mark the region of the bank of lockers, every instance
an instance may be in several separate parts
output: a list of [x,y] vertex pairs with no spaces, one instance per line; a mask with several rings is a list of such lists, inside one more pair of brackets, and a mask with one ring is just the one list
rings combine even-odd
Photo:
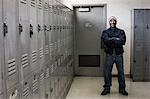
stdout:
[[132,13],[133,19],[133,25],[132,27],[133,31],[132,35],[131,58],[131,74],[133,78],[134,81],[149,81],[150,79],[150,53],[149,55],[150,47],[150,18],[149,20],[150,14],[150,9],[134,9]]
[[64,99],[67,91],[70,86],[71,82],[73,78],[73,62],[73,57],[69,57],[73,55],[73,28],[68,28],[73,26],[72,11],[62,4],[56,0],[0,0],[0,60],[0,99]]

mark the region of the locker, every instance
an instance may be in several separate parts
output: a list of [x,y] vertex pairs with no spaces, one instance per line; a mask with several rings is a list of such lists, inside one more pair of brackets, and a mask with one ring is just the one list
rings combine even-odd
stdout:
[[19,34],[17,29],[18,27],[17,22],[18,20],[17,13],[18,15],[17,10],[17,1],[15,0],[3,0],[3,27],[4,31],[3,33],[4,39],[3,37],[4,41],[5,59],[5,71],[6,79],[5,77],[6,81],[6,88],[9,89],[15,85],[18,84],[19,79],[18,72],[18,55],[17,57],[18,49],[18,45],[17,47],[18,43],[17,44],[18,40],[18,36]]
[[37,21],[38,25],[37,23],[38,31],[38,48],[39,58],[39,62],[40,68],[44,68],[43,67],[45,61],[43,60],[45,59],[44,50],[45,45],[44,42],[45,44],[44,30],[44,21],[43,23],[44,19],[44,11],[43,13],[44,8],[44,4],[43,0],[37,0]]
[[50,70],[49,63],[46,64],[45,73],[45,85],[46,95],[46,99],[51,99],[51,93],[50,95],[51,92],[50,87],[51,89],[50,83],[50,79],[51,81],[50,76]]
[[39,68],[38,59],[37,61],[38,55],[38,50],[37,52],[38,49],[37,42],[38,44],[37,39],[38,32],[37,29],[37,0],[30,0],[29,4],[30,8],[29,14],[30,22],[30,33],[29,31],[30,37],[30,42],[31,40],[30,45],[30,59],[31,57],[30,61],[31,67],[31,71],[33,71],[38,68]]
[[44,30],[45,44],[45,51],[44,49],[45,57],[45,62],[46,64],[49,60],[49,15],[48,8],[49,4],[48,6],[48,0],[44,0]]
[[4,95],[2,94],[0,94],[0,99],[4,99]]
[[40,85],[39,80],[39,70],[38,70],[34,72],[33,71],[31,78],[31,90],[32,96],[31,94],[31,99],[40,99],[40,87],[39,83]]
[[31,89],[32,88],[31,85],[31,74],[29,74],[28,77],[27,77],[19,83],[21,83],[21,99],[31,99],[32,92]]
[[133,14],[133,41],[131,57],[133,58],[131,62],[131,73],[134,81],[138,81],[141,80],[139,81],[149,80],[149,69],[150,71],[149,64],[149,53],[148,55],[149,51],[149,46],[150,42],[149,37],[149,26],[147,22],[148,22],[149,18],[150,10],[148,9],[134,9]]
[[[5,99],[20,99],[19,86],[20,85],[16,85],[11,88],[12,89],[7,90],[7,98]],[[3,98],[2,97],[2,99],[3,99]]]
[[2,25],[3,25],[2,18],[2,0],[0,0],[0,47],[1,45],[0,52],[0,99],[2,99],[3,94],[2,96],[3,90],[3,86],[4,82],[2,78],[3,76],[3,70],[4,72],[3,68],[5,68],[1,66],[5,66],[3,64],[4,62],[3,63],[4,59],[3,55],[4,57],[3,52],[3,46],[2,48],[3,44],[3,38],[2,31],[3,33],[2,28],[3,28]]
[[55,96],[55,76],[54,71],[55,73],[54,69],[54,65],[53,63],[50,67],[50,87],[51,95],[51,99],[56,99]]
[[52,30],[53,21],[53,17],[52,13],[53,15],[52,8],[52,0],[49,0],[49,61],[52,62],[52,51],[53,47],[52,42]]
[[147,59],[147,65],[149,66],[146,66],[146,70],[147,74],[146,79],[150,79],[150,65],[149,67],[150,63],[150,17],[149,19],[150,15],[150,10],[148,10],[146,11],[147,15],[147,20],[148,18],[147,23],[146,29],[147,27],[146,32],[147,30],[147,37],[146,35],[147,39],[147,45],[146,43],[147,49],[146,51],[148,53],[146,54],[147,56],[146,55]]
[[19,0],[19,28],[18,26],[19,32],[19,67],[20,65],[19,70],[20,72],[18,73],[22,74],[19,76],[21,76],[21,80],[25,79],[28,75],[29,74],[31,73],[30,68],[31,68],[30,65],[30,42],[29,27],[29,0]]
[[40,99],[45,99],[45,81],[44,79],[45,75],[45,71],[43,67],[40,72]]

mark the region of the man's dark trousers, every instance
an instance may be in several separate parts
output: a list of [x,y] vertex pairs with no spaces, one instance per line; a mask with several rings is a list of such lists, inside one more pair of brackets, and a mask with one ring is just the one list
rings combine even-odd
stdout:
[[112,73],[113,64],[116,63],[116,65],[118,72],[118,78],[119,86],[119,90],[121,90],[125,89],[125,79],[124,72],[123,59],[123,55],[122,54],[118,55],[112,55],[106,54],[106,60],[104,68],[104,75],[105,83],[104,87],[106,90],[110,90],[110,86],[112,85],[112,76],[111,71]]

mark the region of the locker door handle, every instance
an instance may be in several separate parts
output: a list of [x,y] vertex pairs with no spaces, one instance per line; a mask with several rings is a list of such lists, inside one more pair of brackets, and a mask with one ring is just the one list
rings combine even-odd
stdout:
[[20,35],[22,31],[23,33],[23,28],[21,24],[19,24],[19,33]]
[[149,26],[147,24],[146,29],[149,29]]
[[33,27],[30,23],[30,39],[32,37],[33,33]]
[[4,24],[3,22],[3,28],[4,38],[8,32],[8,27],[5,22]]
[[38,32],[42,31],[41,30],[41,27],[38,23]]
[[136,60],[133,60],[134,63],[136,63]]

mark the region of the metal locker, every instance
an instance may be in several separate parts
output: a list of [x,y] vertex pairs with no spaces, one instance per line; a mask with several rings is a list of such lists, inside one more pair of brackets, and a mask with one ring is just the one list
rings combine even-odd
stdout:
[[31,91],[31,87],[32,89],[31,84],[31,76],[33,75],[29,74],[28,77],[27,77],[19,83],[22,83],[20,84],[21,86],[21,99],[31,99],[32,92]]
[[58,76],[58,65],[57,61],[55,61],[54,66],[54,77],[55,75],[54,84],[55,88],[54,86],[55,90],[54,88],[56,98],[58,98],[59,94],[59,89]]
[[44,79],[45,75],[45,71],[43,67],[40,72],[40,99],[45,99],[45,81],[44,83],[45,80]]
[[31,43],[30,41],[30,59],[31,57],[30,61],[31,67],[31,71],[33,71],[39,68],[38,59],[37,61],[38,57],[38,50],[37,52],[38,48],[37,43],[38,43],[37,38],[38,33],[37,29],[38,31],[37,26],[37,0],[30,0],[29,4],[30,8],[29,14],[30,22],[30,32],[29,30],[30,39]]
[[44,30],[45,44],[44,52],[45,56],[45,65],[49,60],[49,14],[48,9],[49,11],[48,7],[49,5],[48,4],[48,0],[44,0]]
[[[19,91],[20,93],[19,86],[20,85],[16,85],[11,88],[12,89],[7,90],[7,98],[5,99],[20,99],[21,98],[20,95]],[[3,98],[2,97],[2,99],[3,99]]]
[[4,59],[3,55],[4,57],[3,52],[4,54],[3,49],[4,51],[3,46],[3,37],[2,33],[3,31],[2,32],[3,28],[2,13],[2,0],[0,0],[0,47],[1,45],[0,50],[0,99],[3,99],[4,89],[5,84],[4,86],[5,82],[4,84],[4,79],[2,79],[4,74],[3,70],[4,72]]
[[6,88],[9,89],[15,85],[18,84],[19,80],[18,71],[18,55],[17,57],[18,53],[18,36],[19,34],[17,24],[18,18],[17,16],[18,12],[17,14],[17,9],[18,5],[17,4],[17,0],[3,0],[3,33],[4,39],[3,37],[4,41],[5,59],[5,71],[6,79],[5,77],[6,81]]
[[0,97],[0,99],[4,99],[4,96],[1,92]]
[[37,20],[38,34],[38,48],[39,58],[39,62],[40,68],[43,68],[45,60],[43,59],[45,59],[44,56],[45,58],[44,52],[45,43],[44,45],[45,42],[44,31],[44,21],[43,23],[44,17],[44,11],[43,13],[44,9],[44,4],[43,0],[37,0]]
[[31,73],[30,68],[30,42],[29,27],[29,7],[28,3],[29,5],[29,0],[21,0],[17,1],[19,2],[19,26],[18,24],[19,28],[18,26],[19,32],[19,72],[21,75],[20,74],[21,79],[19,80],[23,80],[24,79]]
[[145,70],[145,80],[148,80],[149,82],[150,78],[150,9],[145,9],[145,13],[144,11],[145,15],[145,20],[146,18],[145,25],[146,23],[145,27],[146,39],[146,55],[145,53],[146,57],[145,55],[146,59],[146,63],[145,67],[146,65]]
[[50,67],[50,87],[51,95],[51,99],[56,99],[55,96],[55,76],[54,71],[55,73],[54,69],[54,65],[53,63]]
[[144,80],[145,67],[143,66],[147,65],[145,63],[145,42],[144,37],[145,39],[144,25],[145,27],[144,22],[144,12],[141,10],[134,10],[134,33],[135,31],[134,38],[134,50],[133,55],[134,53],[133,60],[133,65],[134,63],[133,68],[134,68],[133,71],[133,80]]
[[46,99],[51,99],[51,93],[50,95],[51,92],[50,87],[51,89],[50,83],[50,79],[51,81],[50,76],[50,70],[49,63],[46,64],[45,73],[45,88],[46,92],[45,96],[46,94]]
[[39,78],[39,70],[38,70],[34,72],[33,72],[31,76],[31,90],[32,96],[31,94],[31,99],[40,99],[40,87],[39,83],[40,85]]
[[49,0],[49,60],[51,64],[52,60],[52,48],[53,50],[52,46],[53,48],[52,41],[52,31],[53,21],[53,17],[52,13],[53,15],[52,8],[52,0]]
[[53,26],[54,32],[54,50],[55,56],[55,60],[57,60],[58,46],[57,41],[58,31],[57,30],[58,20],[57,16],[58,18],[57,13],[56,1],[54,1],[53,4],[54,4],[53,8],[54,12],[54,18],[53,16],[54,24],[54,28]]

